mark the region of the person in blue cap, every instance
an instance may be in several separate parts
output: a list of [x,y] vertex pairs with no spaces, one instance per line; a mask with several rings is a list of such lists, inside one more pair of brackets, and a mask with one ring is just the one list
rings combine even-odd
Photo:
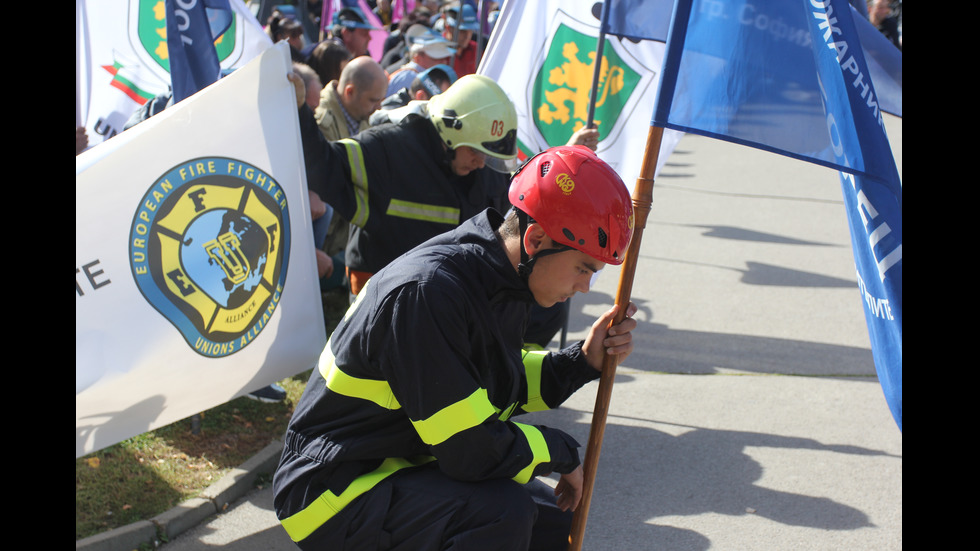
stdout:
[[459,77],[475,73],[477,68],[476,52],[478,48],[474,37],[479,28],[479,22],[475,9],[469,3],[463,3],[461,8],[457,5],[444,9],[442,19],[438,21],[435,27],[440,29],[444,38],[455,45],[457,51],[452,64],[454,69]]
[[[418,73],[409,86],[389,96],[382,101],[380,109],[371,114],[369,121],[370,127],[387,122],[396,122],[409,113],[416,113],[421,112],[421,104],[429,100],[433,97],[445,91],[457,80],[454,70],[446,64],[439,64]],[[411,104],[414,108],[408,109],[401,109],[406,108]]]
[[366,17],[360,9],[353,7],[345,7],[334,14],[331,30],[332,37],[341,41],[354,57],[368,54],[368,46],[371,39],[370,30],[378,30],[369,23]]
[[[427,100],[443,92],[455,82],[457,78],[454,70],[446,64],[439,64],[424,71],[418,75],[418,93],[415,93],[415,99]],[[413,85],[410,89],[415,91],[415,85],[413,81]]]

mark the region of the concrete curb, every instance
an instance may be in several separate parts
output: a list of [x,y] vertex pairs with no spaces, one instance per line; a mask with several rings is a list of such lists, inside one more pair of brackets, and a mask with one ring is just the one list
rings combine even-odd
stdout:
[[76,551],[132,551],[144,544],[154,548],[163,537],[169,540],[198,525],[205,520],[224,511],[230,503],[241,497],[254,488],[255,481],[261,474],[273,474],[281,454],[282,443],[274,440],[267,447],[209,487],[198,497],[190,499],[149,520],[139,521],[132,524],[76,541]]

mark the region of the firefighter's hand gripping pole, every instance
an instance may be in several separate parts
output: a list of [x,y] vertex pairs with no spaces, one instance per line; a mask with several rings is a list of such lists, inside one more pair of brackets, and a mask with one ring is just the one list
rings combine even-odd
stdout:
[[[620,307],[610,327],[622,322],[631,299],[631,291],[643,232],[652,202],[653,181],[663,134],[663,128],[650,126],[643,162],[632,196],[634,211],[634,232],[621,270],[616,302]],[[582,498],[575,512],[569,539],[569,551],[581,551],[582,544],[596,473],[616,368],[616,357],[606,354],[604,358],[586,453],[583,465],[584,477]]]

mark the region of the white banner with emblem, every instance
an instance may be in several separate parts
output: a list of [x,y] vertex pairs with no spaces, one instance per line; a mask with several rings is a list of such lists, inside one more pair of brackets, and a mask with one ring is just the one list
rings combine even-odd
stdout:
[[76,157],[76,457],[184,418],[313,367],[326,339],[315,261],[309,207],[294,89],[285,77],[291,66],[287,47],[280,43],[212,86]]

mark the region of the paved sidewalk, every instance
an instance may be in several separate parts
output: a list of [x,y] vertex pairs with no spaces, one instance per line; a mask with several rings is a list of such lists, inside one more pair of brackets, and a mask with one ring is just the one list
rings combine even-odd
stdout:
[[[875,374],[856,278],[839,181],[836,172],[751,149],[691,135],[684,137],[656,183],[653,207],[644,235],[632,296],[639,307],[635,352],[618,370],[584,542],[588,551],[657,550],[812,550],[845,549],[886,551],[902,549],[902,436],[889,412]],[[223,483],[228,492],[207,503],[175,511],[168,551],[202,551],[216,548],[271,551],[295,549],[275,519],[270,489]],[[533,422],[564,428],[585,445],[598,384],[592,383],[555,411],[534,414]],[[614,301],[619,271],[610,267],[590,294],[573,298],[569,340],[581,338],[594,318]],[[120,530],[79,550],[129,550],[138,546]],[[886,125],[901,173],[901,120],[887,115]],[[242,482],[269,459],[259,457],[233,480]],[[265,455],[278,458],[275,447]]]

